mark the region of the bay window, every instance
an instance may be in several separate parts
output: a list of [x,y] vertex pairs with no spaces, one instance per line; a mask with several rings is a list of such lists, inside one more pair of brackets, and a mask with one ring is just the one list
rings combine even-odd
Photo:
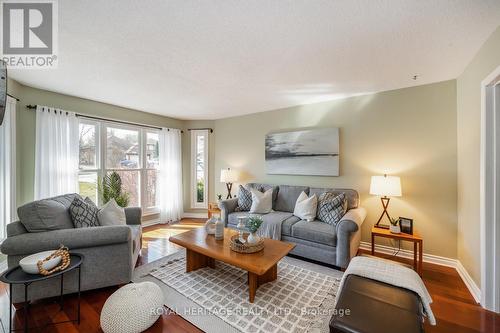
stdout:
[[131,125],[126,125],[105,121],[96,121],[80,118],[80,156],[79,187],[81,196],[88,196],[98,204],[102,205],[98,192],[98,179],[113,172],[117,172],[120,176],[122,181],[122,190],[128,193],[130,197],[129,206],[142,206],[144,214],[158,213],[156,176],[158,165],[158,130]]

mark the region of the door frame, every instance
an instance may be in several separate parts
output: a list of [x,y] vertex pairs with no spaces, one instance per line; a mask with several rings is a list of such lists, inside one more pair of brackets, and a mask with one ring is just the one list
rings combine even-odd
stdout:
[[500,111],[500,88],[498,84],[500,77],[500,65],[481,82],[481,132],[480,155],[480,238],[481,260],[481,304],[484,308],[496,312],[500,312]]

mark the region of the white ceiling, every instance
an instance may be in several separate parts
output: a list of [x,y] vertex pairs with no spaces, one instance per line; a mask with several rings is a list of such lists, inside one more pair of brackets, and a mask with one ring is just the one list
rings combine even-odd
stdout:
[[[424,84],[456,78],[464,69],[481,45],[500,23],[500,0],[473,1],[469,0],[266,0],[146,0],[59,1],[59,66],[57,70],[10,70],[10,76],[26,85],[75,96],[182,119],[216,119],[348,96]],[[420,75],[417,81],[411,80],[414,74]]]

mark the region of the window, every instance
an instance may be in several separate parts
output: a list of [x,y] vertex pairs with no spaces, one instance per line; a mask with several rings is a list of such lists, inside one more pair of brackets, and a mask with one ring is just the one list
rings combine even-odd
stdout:
[[142,206],[144,214],[157,213],[156,176],[158,165],[159,140],[158,131],[151,129],[146,129],[130,125],[123,125],[110,122],[80,119],[80,158],[79,187],[81,195],[90,197],[94,202],[101,204],[98,194],[98,178],[116,171],[120,176],[122,181],[122,190],[128,192],[130,196],[129,206]]
[[192,130],[191,133],[191,188],[191,208],[208,208],[208,134],[208,130]]

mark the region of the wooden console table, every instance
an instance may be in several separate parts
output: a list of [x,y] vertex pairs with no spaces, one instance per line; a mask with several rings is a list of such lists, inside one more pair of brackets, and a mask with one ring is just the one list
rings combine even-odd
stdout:
[[[379,228],[373,226],[371,232],[371,254],[375,255],[375,236],[399,240],[413,242],[414,247],[413,252],[414,256],[413,265],[415,271],[422,277],[423,250],[423,239],[416,231],[412,234],[400,233],[399,234],[391,233],[389,229]],[[416,259],[418,254],[418,260]]]

